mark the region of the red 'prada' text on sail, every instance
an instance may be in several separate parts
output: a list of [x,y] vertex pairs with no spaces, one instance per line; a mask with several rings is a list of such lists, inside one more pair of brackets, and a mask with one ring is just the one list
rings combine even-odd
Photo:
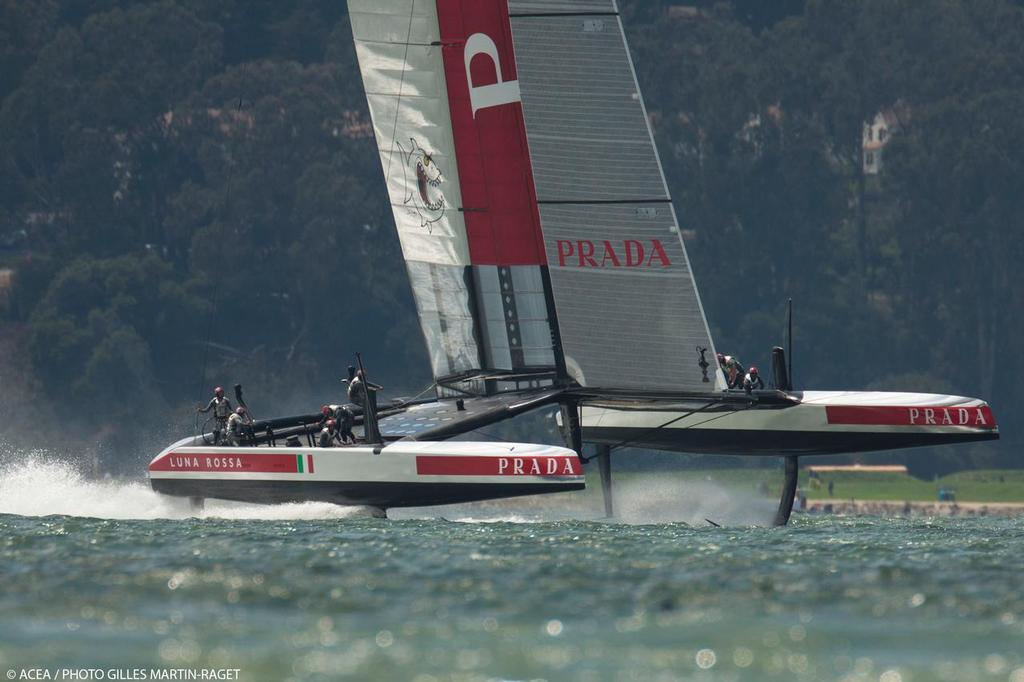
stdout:
[[670,267],[672,264],[660,240],[652,239],[647,243],[629,239],[614,242],[610,240],[564,240],[560,239],[556,241],[559,266],[596,268],[603,267]]

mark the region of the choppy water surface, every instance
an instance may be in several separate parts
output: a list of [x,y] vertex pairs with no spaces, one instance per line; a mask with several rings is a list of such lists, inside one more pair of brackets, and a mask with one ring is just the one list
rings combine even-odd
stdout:
[[[800,517],[788,528],[692,526],[684,523],[628,524],[487,514],[489,520],[429,518],[379,521],[326,505],[293,505],[275,508],[225,507],[191,519],[184,508],[150,493],[144,484],[92,484],[65,469],[51,468],[45,474],[9,469],[0,478],[0,668],[76,666],[106,668],[135,666],[241,668],[240,680],[327,679],[506,679],[591,680],[713,679],[1002,680],[1024,682],[1024,519],[948,519]],[[54,508],[65,515],[39,516]]]

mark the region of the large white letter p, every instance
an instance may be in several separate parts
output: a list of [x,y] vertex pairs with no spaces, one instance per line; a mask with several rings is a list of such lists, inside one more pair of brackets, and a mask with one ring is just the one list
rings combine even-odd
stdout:
[[[482,33],[475,33],[468,37],[465,44],[464,59],[471,106],[474,118],[478,109],[512,103],[520,100],[520,90],[517,80],[503,81],[499,57],[496,45],[490,37]],[[487,55],[492,60],[495,69],[497,82],[489,85],[474,87],[470,67],[473,57],[479,54]]]

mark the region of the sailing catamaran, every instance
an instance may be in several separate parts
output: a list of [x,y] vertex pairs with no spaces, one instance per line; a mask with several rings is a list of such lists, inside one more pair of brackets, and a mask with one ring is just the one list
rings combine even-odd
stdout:
[[[438,402],[381,420],[385,434],[423,439],[441,438],[511,416],[519,405],[559,404],[568,443],[579,452],[584,442],[597,444],[609,513],[611,450],[626,445],[692,453],[785,456],[787,483],[776,521],[784,524],[791,508],[799,456],[878,450],[999,438],[992,410],[982,400],[936,394],[793,390],[784,353],[776,348],[774,389],[747,394],[727,389],[687,256],[614,0],[349,0],[359,62],[396,223],[438,389]],[[435,410],[447,410],[454,397],[508,403],[447,424],[431,418]]]
[[[584,442],[597,444],[606,508],[611,513],[611,452],[626,445],[690,453],[768,455],[786,458],[786,483],[775,521],[785,523],[792,507],[799,456],[887,449],[999,438],[993,414],[983,400],[932,394],[793,390],[783,349],[774,350],[774,388],[746,393],[726,388],[658,155],[614,0],[349,0],[352,31],[386,184],[436,384],[437,400],[395,406],[380,419],[381,457],[365,453],[333,471],[320,450],[288,452],[287,471],[268,471],[259,481],[297,481],[303,458],[337,482],[407,480],[412,464],[399,471],[377,465],[393,452],[403,458],[462,455],[460,443],[435,443],[544,406],[560,408],[560,423],[572,450],[556,449],[537,456],[571,459],[566,453],[582,453]],[[225,492],[213,485],[188,488],[150,466],[155,488],[191,495],[260,497],[268,484]],[[537,462],[538,472],[517,480],[549,490],[583,487],[578,468],[546,475],[547,462]],[[189,481],[232,477],[202,469],[206,451],[195,441],[170,447],[161,458],[195,455]],[[380,507],[439,499],[434,494],[374,500]],[[468,456],[508,459],[500,444],[485,444]],[[238,453],[241,466],[274,450],[265,447]],[[467,499],[464,494],[437,489],[447,502]],[[502,487],[512,480],[497,478],[485,482]]]

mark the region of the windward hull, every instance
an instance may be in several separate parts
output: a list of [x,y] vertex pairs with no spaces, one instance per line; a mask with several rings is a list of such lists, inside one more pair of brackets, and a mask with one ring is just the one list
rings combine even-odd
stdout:
[[796,395],[800,402],[758,401],[712,404],[696,402],[672,406],[638,405],[630,407],[587,406],[582,411],[583,441],[622,447],[636,447],[699,454],[738,455],[826,455],[962,443],[999,439],[998,425],[990,407],[979,399],[933,394],[870,392],[807,391]]

